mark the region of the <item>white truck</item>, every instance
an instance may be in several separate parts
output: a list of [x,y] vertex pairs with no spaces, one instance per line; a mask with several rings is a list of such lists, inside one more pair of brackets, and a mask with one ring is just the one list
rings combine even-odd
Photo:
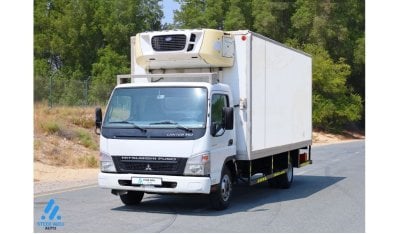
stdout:
[[208,29],[143,32],[131,38],[131,74],[117,76],[117,85],[111,95],[104,118],[100,108],[96,108],[96,131],[100,136],[100,151],[101,171],[98,176],[99,187],[109,189],[127,205],[139,204],[145,193],[169,193],[208,194],[213,208],[221,210],[228,207],[233,191],[233,183],[243,181],[251,185],[267,181],[272,187],[289,188],[293,180],[293,167],[297,168],[311,163],[312,124],[312,60],[309,55],[248,30],[224,31]]

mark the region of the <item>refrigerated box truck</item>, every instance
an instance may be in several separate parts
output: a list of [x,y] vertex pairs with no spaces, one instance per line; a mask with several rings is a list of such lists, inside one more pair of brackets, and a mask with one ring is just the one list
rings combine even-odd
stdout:
[[311,163],[312,123],[312,58],[307,54],[250,31],[224,31],[207,29],[143,32],[131,38],[131,74],[117,76],[117,85],[111,95],[104,118],[100,108],[96,108],[96,130],[100,136],[101,171],[98,176],[99,186],[111,190],[125,205],[135,205],[140,203],[145,193],[169,193],[208,194],[212,206],[216,209],[228,208],[235,182],[243,181],[251,185],[268,181],[272,187],[289,188],[293,180],[293,170]]

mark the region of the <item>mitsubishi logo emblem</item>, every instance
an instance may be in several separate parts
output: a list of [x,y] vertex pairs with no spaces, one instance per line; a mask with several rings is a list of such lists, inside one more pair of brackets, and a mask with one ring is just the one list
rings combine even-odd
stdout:
[[153,169],[150,167],[150,163],[149,165],[148,163],[145,169],[147,171],[151,171]]

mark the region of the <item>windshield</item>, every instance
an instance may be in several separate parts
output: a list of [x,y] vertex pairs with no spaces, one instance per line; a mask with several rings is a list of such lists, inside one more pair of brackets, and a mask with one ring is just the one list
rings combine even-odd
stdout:
[[206,114],[207,92],[206,88],[194,87],[142,87],[138,88],[120,88],[115,90],[112,97],[105,116],[104,127],[140,128],[138,129],[149,128],[179,128],[183,129],[192,128],[205,128],[206,124]]

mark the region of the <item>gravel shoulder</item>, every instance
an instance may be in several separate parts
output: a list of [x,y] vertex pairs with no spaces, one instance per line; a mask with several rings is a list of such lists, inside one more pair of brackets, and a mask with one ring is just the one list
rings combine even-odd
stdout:
[[97,175],[100,169],[96,168],[78,168],[80,169],[63,167],[53,166],[47,165],[40,162],[34,162],[34,194],[37,195],[45,193],[53,192],[66,189],[79,187],[93,185],[97,183]]

